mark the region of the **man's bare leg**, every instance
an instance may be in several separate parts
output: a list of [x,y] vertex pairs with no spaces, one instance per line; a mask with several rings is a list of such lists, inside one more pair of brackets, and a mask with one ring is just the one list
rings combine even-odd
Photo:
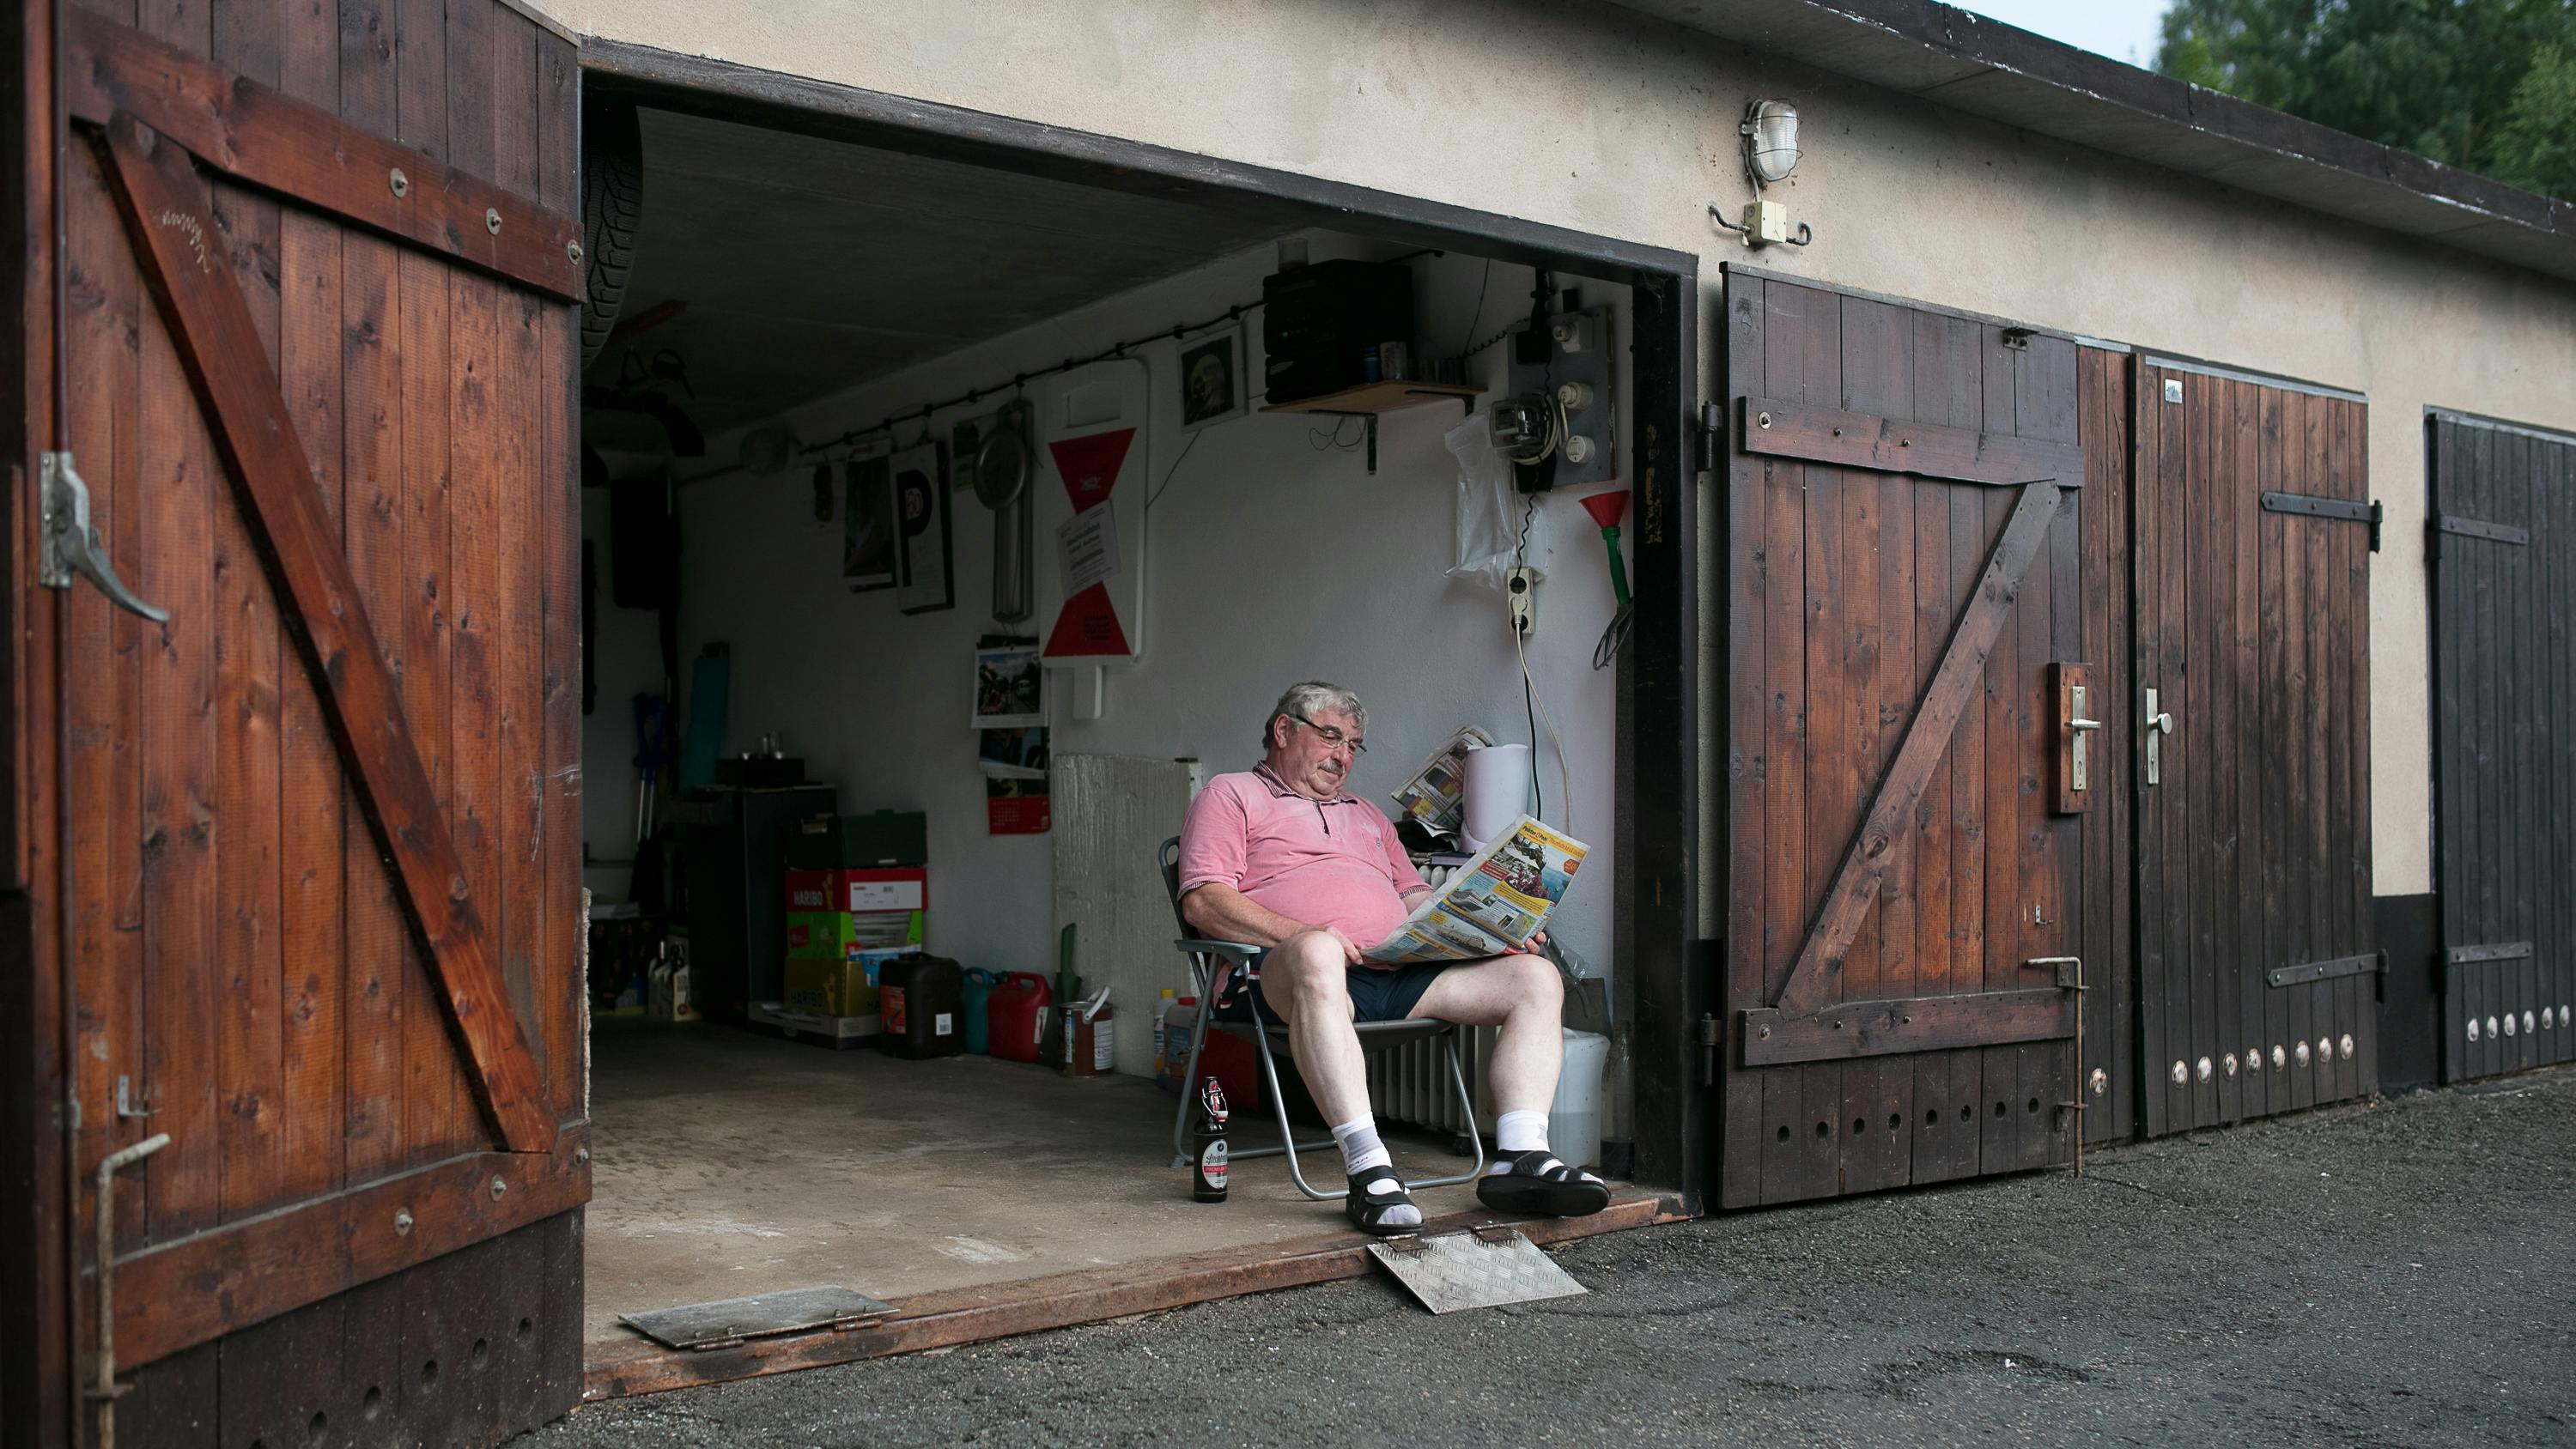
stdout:
[[1478,1185],[1479,1200],[1500,1210],[1566,1216],[1588,1215],[1608,1205],[1608,1191],[1598,1178],[1561,1162],[1546,1147],[1546,1114],[1552,1104],[1562,1066],[1562,983],[1553,964],[1535,955],[1517,954],[1442,971],[1410,1014],[1499,1028],[1488,1077],[1497,1109],[1497,1156]]
[[1296,934],[1270,951],[1262,966],[1261,983],[1265,999],[1286,1022],[1297,1069],[1342,1151],[1350,1188],[1344,1207],[1353,1224],[1371,1233],[1404,1233],[1418,1229],[1424,1218],[1393,1170],[1391,1156],[1377,1135],[1347,985],[1348,954],[1340,938],[1319,930]]

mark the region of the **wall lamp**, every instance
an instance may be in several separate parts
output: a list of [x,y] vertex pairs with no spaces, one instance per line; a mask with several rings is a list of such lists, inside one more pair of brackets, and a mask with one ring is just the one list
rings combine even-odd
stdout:
[[1741,221],[1731,220],[1715,202],[1708,203],[1709,214],[1722,227],[1741,236],[1750,248],[1781,242],[1804,247],[1813,241],[1811,229],[1801,221],[1792,235],[1783,205],[1758,199],[1763,187],[1787,179],[1802,155],[1797,143],[1798,113],[1793,103],[1778,99],[1758,99],[1750,103],[1738,128],[1745,171],[1758,196],[1743,207]]

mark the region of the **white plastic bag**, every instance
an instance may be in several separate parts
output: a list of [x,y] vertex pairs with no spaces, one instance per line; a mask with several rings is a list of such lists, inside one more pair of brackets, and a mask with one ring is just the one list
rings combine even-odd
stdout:
[[[1458,461],[1455,560],[1447,574],[1481,582],[1501,592],[1513,567],[1527,500],[1515,491],[1510,466],[1496,453],[1490,441],[1487,413],[1479,410],[1445,435],[1445,444]],[[1543,516],[1532,513],[1525,558],[1535,578],[1544,579]]]

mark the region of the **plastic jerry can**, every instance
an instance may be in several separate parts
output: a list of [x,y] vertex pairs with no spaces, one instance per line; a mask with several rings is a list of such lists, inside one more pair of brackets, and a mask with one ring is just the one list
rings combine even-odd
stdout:
[[1015,972],[1000,974],[987,1005],[989,1054],[996,1059],[1032,1063],[1038,1061],[1041,1032],[1050,1024],[1052,989],[1046,978],[1035,973]]
[[996,984],[994,973],[981,968],[970,968],[963,972],[962,1005],[964,1050],[971,1054],[987,1054],[989,1050],[989,1003]]
[[880,1047],[889,1054],[912,1060],[956,1055],[962,1053],[962,967],[954,959],[918,954],[887,962],[879,969]]

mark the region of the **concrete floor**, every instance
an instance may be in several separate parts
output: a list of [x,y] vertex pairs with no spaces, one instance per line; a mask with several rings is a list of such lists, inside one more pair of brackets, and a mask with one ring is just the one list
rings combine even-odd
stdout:
[[[592,1080],[594,1194],[586,1226],[586,1340],[631,1337],[619,1314],[800,1287],[835,1284],[884,1299],[1314,1235],[1344,1225],[1339,1207],[1298,1197],[1277,1157],[1238,1164],[1226,1204],[1192,1202],[1186,1174],[1168,1166],[1175,1100],[1138,1078],[1065,1079],[1035,1066],[970,1057],[914,1062],[867,1050],[839,1052],[710,1023],[679,1028],[628,1017],[596,1021]],[[1424,1177],[1466,1169],[1443,1136],[1389,1132],[1401,1168]],[[1416,1194],[1433,1216],[1474,1207],[1471,1186]],[[1310,1181],[1339,1181],[1336,1158],[1308,1156]],[[1234,1139],[1247,1146],[1276,1140],[1264,1108],[1260,1126]]]

